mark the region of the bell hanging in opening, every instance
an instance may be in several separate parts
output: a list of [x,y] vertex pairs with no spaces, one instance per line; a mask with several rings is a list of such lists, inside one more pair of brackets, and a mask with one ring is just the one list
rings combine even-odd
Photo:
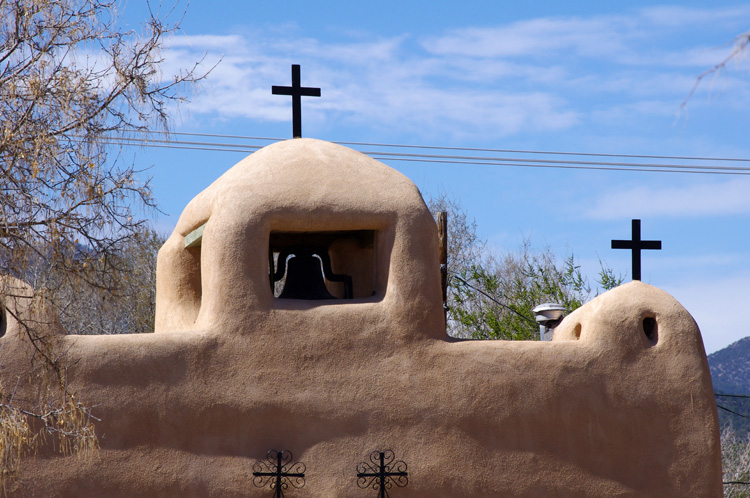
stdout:
[[285,248],[278,255],[278,268],[274,268],[274,258],[269,251],[269,259],[272,273],[270,279],[272,291],[275,283],[286,276],[284,287],[279,297],[285,299],[303,299],[310,300],[339,299],[328,291],[324,280],[343,283],[343,299],[352,299],[353,295],[352,290],[353,286],[351,276],[343,274],[336,274],[332,271],[330,258],[326,248],[302,244]]
[[278,298],[287,299],[305,299],[310,300],[335,299],[327,289],[323,276],[320,259],[312,254],[295,254],[286,263],[286,278],[283,290]]

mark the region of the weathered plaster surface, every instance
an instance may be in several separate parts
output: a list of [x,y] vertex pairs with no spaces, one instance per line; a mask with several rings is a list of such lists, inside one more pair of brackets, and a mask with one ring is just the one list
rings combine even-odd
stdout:
[[[287,491],[287,497],[374,497],[374,492],[356,487],[356,465],[375,449],[391,449],[408,464],[409,486],[391,490],[391,497],[719,497],[722,492],[716,407],[700,332],[688,312],[668,294],[640,282],[628,283],[595,299],[563,320],[551,342],[459,341],[446,337],[441,303],[436,227],[416,187],[399,173],[355,151],[321,141],[298,139],[274,144],[246,158],[197,196],[186,208],[174,232],[158,255],[157,333],[122,336],[61,337],[61,343],[78,362],[70,368],[70,381],[103,421],[96,426],[102,449],[94,459],[52,456],[46,452],[26,461],[10,495],[28,497],[268,497],[271,491],[252,486],[252,465],[271,449],[289,449],[307,468],[305,488]],[[374,296],[323,302],[274,299],[269,288],[267,255],[270,232],[375,230]],[[2,344],[2,381],[5,386],[28,368],[27,348],[16,325],[10,322]],[[185,248],[184,236],[206,223],[200,248]],[[650,341],[643,330],[644,318],[655,318],[656,334]]]

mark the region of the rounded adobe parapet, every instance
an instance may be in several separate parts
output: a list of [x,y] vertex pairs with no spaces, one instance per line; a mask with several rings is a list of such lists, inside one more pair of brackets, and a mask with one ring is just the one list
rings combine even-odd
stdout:
[[652,348],[662,349],[673,348],[685,349],[686,345],[690,344],[689,348],[696,357],[704,355],[702,340],[698,327],[690,313],[671,295],[660,289],[639,281],[633,281],[617,287],[598,296],[566,317],[555,330],[553,341],[575,340],[604,349],[616,348],[622,350],[641,351]]

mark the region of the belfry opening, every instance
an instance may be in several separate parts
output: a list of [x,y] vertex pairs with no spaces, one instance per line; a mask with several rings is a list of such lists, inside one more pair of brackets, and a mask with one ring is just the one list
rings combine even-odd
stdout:
[[347,231],[304,232],[271,232],[269,239],[268,259],[269,263],[269,284],[274,297],[280,299],[325,300],[341,300],[367,298],[375,295],[375,244],[376,230],[353,230]]

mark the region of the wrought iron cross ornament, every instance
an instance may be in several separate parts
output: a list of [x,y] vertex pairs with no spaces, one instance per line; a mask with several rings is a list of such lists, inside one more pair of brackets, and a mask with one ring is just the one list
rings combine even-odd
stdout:
[[287,95],[292,97],[293,134],[293,138],[301,138],[301,96],[321,97],[321,88],[301,87],[300,65],[292,65],[292,66],[292,86],[272,86],[272,94],[277,95]]
[[269,486],[274,492],[274,498],[284,498],[283,490],[288,489],[289,485],[298,489],[304,487],[305,481],[305,464],[298,462],[292,464],[292,452],[285,450],[279,452],[275,450],[271,450],[267,452],[266,461],[258,461],[253,466],[253,482],[256,487],[264,487]]
[[362,462],[357,465],[357,476],[358,480],[357,485],[362,489],[373,487],[378,493],[379,498],[385,498],[389,497],[388,491],[394,484],[399,487],[405,487],[408,483],[407,464],[401,460],[395,461],[395,455],[393,451],[389,450],[383,451],[374,451],[369,456],[369,462]]
[[612,240],[611,244],[612,249],[632,249],[632,280],[641,280],[641,250],[661,250],[661,241],[648,241],[641,240],[641,220],[637,219],[632,219],[632,240]]

